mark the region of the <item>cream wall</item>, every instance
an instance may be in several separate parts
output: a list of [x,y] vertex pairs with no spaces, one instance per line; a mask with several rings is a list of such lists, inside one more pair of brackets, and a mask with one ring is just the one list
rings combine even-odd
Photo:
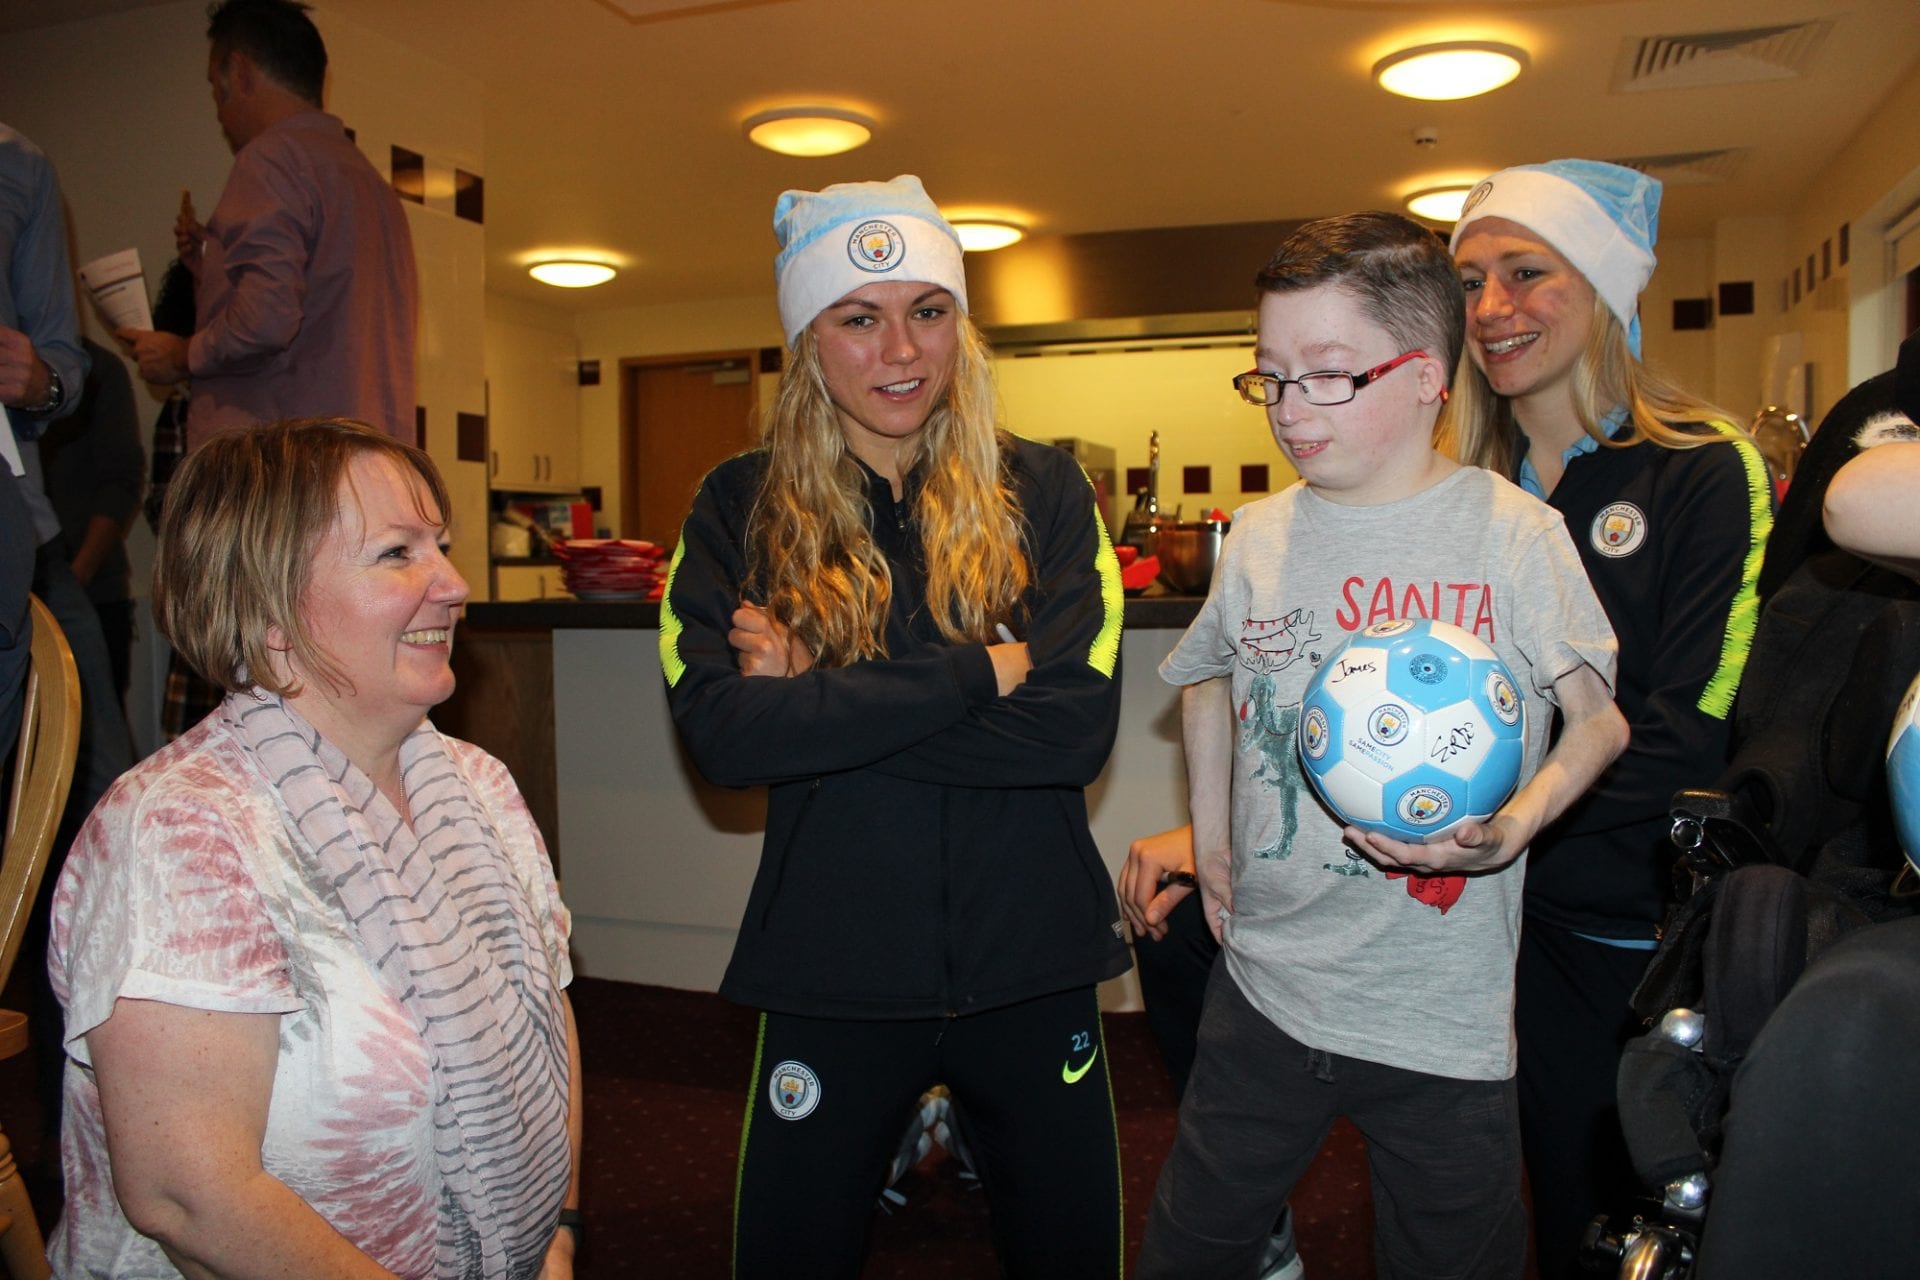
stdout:
[[[620,359],[701,353],[785,346],[772,293],[763,296],[718,299],[700,303],[629,308],[579,314],[574,320],[581,360],[600,360],[601,383],[580,389],[581,472],[584,483],[603,485],[602,524],[619,531],[621,514],[619,451]],[[769,400],[775,379],[762,378],[758,391],[763,406]]]
[[1809,333],[1809,356],[1816,361],[1816,408],[1820,416],[1851,386],[1891,366],[1904,329],[1899,313],[1899,288],[1888,277],[1884,243],[1885,229],[1920,201],[1920,61],[1902,76],[1853,139],[1813,178],[1790,226],[1789,243],[1775,273],[1784,278],[1795,259],[1802,261],[1845,222],[1852,224],[1850,263],[1843,271],[1836,265],[1832,294],[1817,291],[1788,312],[1788,327],[1802,327]]
[[[1162,506],[1182,505],[1187,516],[1217,504],[1229,511],[1249,498],[1238,489],[1241,463],[1268,463],[1275,488],[1293,478],[1267,433],[1263,416],[1238,400],[1229,387],[1231,376],[1251,366],[1251,341],[1236,346],[1138,351],[1102,350],[1094,354],[1000,358],[996,363],[1006,423],[1018,434],[1040,439],[1075,436],[1114,448],[1121,486],[1125,468],[1147,466],[1149,433],[1162,432]],[[583,480],[604,486],[603,523],[619,528],[619,359],[784,346],[774,299],[770,295],[697,304],[582,313],[574,319],[580,357],[601,361],[601,384],[579,391]],[[1181,493],[1181,467],[1204,464],[1211,468],[1212,488],[1192,496]],[[777,380],[763,377],[760,394],[764,406]]]
[[[1762,359],[1767,340],[1783,322],[1776,277],[1787,239],[1787,219],[1777,217],[1728,217],[1717,222],[1710,236],[1663,238],[1657,246],[1658,268],[1640,300],[1646,361],[1671,381],[1726,409],[1741,426],[1750,423],[1764,404]],[[1711,328],[1678,332],[1671,326],[1675,299],[1711,299],[1714,311]],[[1719,311],[1718,285],[1736,281],[1751,281],[1755,287],[1755,310],[1750,316],[1728,316]]]
[[485,316],[488,321],[498,321],[553,333],[575,337],[575,317],[570,313],[555,307],[544,306],[519,297],[489,291],[485,298]]
[[[1671,325],[1674,300],[1707,296],[1713,291],[1713,238],[1669,237],[1657,244],[1658,267],[1639,300],[1643,334],[1643,360],[1670,379],[1703,395],[1711,395],[1715,382],[1712,331],[1675,331]],[[1740,405],[1728,405],[1729,410],[1740,411]]]
[[[1182,518],[1193,519],[1215,505],[1229,512],[1247,501],[1290,483],[1295,478],[1270,436],[1264,413],[1242,402],[1229,385],[1232,376],[1253,367],[1252,339],[1230,345],[1139,350],[1100,349],[1089,354],[1051,354],[997,359],[996,369],[1007,424],[1015,433],[1040,440],[1075,436],[1116,450],[1116,489],[1126,490],[1126,470],[1150,465],[1149,436],[1158,431],[1161,449],[1159,501],[1164,513],[1179,507]],[[1268,487],[1244,493],[1239,486],[1242,464],[1266,464]],[[1208,466],[1210,486],[1196,493],[1183,493],[1183,468]],[[1132,502],[1121,501],[1122,518]]]
[[1710,334],[1714,379],[1699,386],[1711,388],[1712,401],[1744,415],[1747,422],[1778,395],[1767,393],[1771,380],[1764,359],[1767,342],[1783,322],[1777,265],[1786,255],[1788,224],[1784,217],[1726,217],[1717,224],[1712,242],[1711,278],[1714,282],[1752,280],[1755,286],[1755,311],[1750,316],[1729,316],[1716,311]]
[[489,470],[492,485],[510,488],[513,462],[504,456],[517,450],[521,458],[538,451],[553,460],[549,467],[555,483],[541,488],[575,489],[582,482],[577,470],[579,437],[576,339],[569,314],[503,295],[487,294],[484,321],[484,355],[489,466],[499,459],[508,471]]
[[[203,219],[212,212],[232,161],[216,122],[207,85],[206,7],[202,0],[183,1],[10,34],[0,44],[0,119],[37,142],[56,166],[76,230],[80,261],[129,246],[139,249],[152,289],[174,253],[171,228],[185,186]],[[454,459],[454,414],[482,412],[483,229],[450,213],[452,165],[484,174],[481,97],[478,82],[329,14],[323,6],[314,15],[331,53],[327,106],[356,131],[357,141],[383,175],[389,171],[389,145],[398,142],[428,158],[429,204],[406,206],[419,268],[421,294],[419,395],[428,412],[428,447],[446,474],[455,501],[455,562],[472,581],[485,582],[485,467]],[[142,638],[136,642],[129,705],[137,746],[146,751],[158,745],[157,688],[165,663],[144,608],[154,543],[143,521],[136,521],[129,538]],[[159,401],[142,395],[143,441]],[[98,341],[115,344],[91,315],[87,327]]]

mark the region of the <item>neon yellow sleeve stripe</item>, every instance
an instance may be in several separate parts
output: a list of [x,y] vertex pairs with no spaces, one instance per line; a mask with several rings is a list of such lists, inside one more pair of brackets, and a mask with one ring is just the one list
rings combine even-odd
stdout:
[[[1113,550],[1108,532],[1096,501],[1094,505],[1094,516],[1098,535],[1096,553],[1096,568],[1099,575],[1103,614],[1102,626],[1093,641],[1088,654],[1088,665],[1110,680],[1113,676],[1118,662],[1124,610],[1124,597],[1118,560]],[[1088,484],[1092,489],[1092,481],[1088,476]]]
[[744,1167],[758,1092],[763,1061],[767,1014],[762,1010],[758,1020],[752,1072],[741,1131],[737,1160],[730,1261],[730,1275],[738,1275],[741,1189],[744,1182]]
[[[1092,479],[1081,465],[1081,474],[1096,497],[1093,507],[1098,539],[1094,566],[1099,576],[1103,614],[1101,627],[1090,646],[1087,659],[1088,665],[1106,678],[1112,679],[1118,663],[1124,608],[1124,595],[1121,584],[1120,569],[1098,502]],[[1029,439],[1009,431],[1019,439]]]
[[676,686],[686,670],[686,664],[678,652],[678,640],[684,630],[684,624],[671,609],[673,583],[685,551],[686,537],[684,529],[671,560],[666,585],[660,601],[660,622],[659,651],[662,669],[670,687]]
[[1739,585],[1730,605],[1719,664],[1704,688],[1696,706],[1705,714],[1723,720],[1730,714],[1752,645],[1760,611],[1757,584],[1765,549],[1773,524],[1773,493],[1769,471],[1759,451],[1745,434],[1724,423],[1713,423],[1714,430],[1730,440],[1742,462],[1747,480],[1750,532]]

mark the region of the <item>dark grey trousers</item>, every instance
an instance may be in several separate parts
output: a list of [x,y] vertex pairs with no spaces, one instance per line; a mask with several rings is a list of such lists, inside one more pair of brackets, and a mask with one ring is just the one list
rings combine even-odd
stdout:
[[1198,1056],[1182,1104],[1174,1147],[1160,1173],[1136,1275],[1137,1280],[1252,1280],[1279,1208],[1319,1150],[1335,1117],[1345,1115],[1367,1139],[1376,1225],[1376,1273],[1391,1280],[1520,1277],[1524,1266],[1528,1228],[1522,1198],[1516,1095],[1513,1081],[1472,1081],[1433,1076],[1326,1053],[1295,1042],[1249,1004],[1223,964],[1214,966],[1200,1032]]

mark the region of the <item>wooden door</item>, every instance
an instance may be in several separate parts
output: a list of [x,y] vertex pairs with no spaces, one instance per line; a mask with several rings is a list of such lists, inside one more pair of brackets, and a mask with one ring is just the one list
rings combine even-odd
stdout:
[[755,392],[756,356],[748,351],[715,355],[622,361],[623,535],[673,547],[700,480],[714,465],[757,443]]

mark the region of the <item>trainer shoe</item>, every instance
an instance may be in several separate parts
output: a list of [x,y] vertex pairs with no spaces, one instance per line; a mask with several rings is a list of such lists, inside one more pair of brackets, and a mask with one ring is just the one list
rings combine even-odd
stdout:
[[1303,1280],[1304,1267],[1295,1243],[1292,1212],[1289,1205],[1284,1211],[1278,1225],[1281,1229],[1269,1237],[1256,1280]]
[[931,1150],[935,1140],[936,1129],[945,1130],[948,1104],[948,1093],[944,1086],[937,1086],[921,1096],[917,1107],[910,1116],[897,1151],[889,1162],[881,1195],[881,1208],[887,1212],[906,1204],[906,1196],[897,1186],[905,1177]]
[[929,1128],[934,1141],[946,1151],[957,1167],[957,1172],[961,1180],[977,1188],[980,1184],[969,1142],[966,1137],[960,1109],[945,1086],[938,1086],[942,1094],[942,1107],[939,1120]]

